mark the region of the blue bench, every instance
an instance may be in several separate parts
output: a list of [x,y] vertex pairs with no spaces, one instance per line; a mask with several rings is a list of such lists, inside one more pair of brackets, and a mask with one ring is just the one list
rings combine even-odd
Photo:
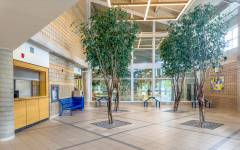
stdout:
[[72,111],[77,110],[81,110],[81,112],[84,108],[84,98],[82,95],[81,97],[77,97],[67,98],[61,99],[59,100],[60,108],[60,115],[61,117],[64,110],[69,110],[72,116]]

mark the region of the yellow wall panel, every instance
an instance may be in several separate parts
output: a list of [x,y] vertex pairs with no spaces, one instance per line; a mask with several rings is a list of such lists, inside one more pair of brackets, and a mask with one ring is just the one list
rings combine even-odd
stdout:
[[27,125],[27,121],[26,108],[26,100],[18,100],[20,101],[15,101],[14,104],[14,117],[15,125],[15,129],[18,129]]
[[27,112],[27,125],[29,125],[39,121],[40,120],[39,117],[39,103],[38,99],[30,99],[26,101],[27,105],[26,104]]
[[48,68],[46,68],[23,62],[15,60],[13,61],[14,65],[14,66],[23,68],[40,72],[40,96],[35,97],[23,98],[15,98],[14,104],[15,103],[14,109],[15,129],[17,129],[39,122],[40,120],[47,119],[49,116],[49,111],[48,84]]
[[49,99],[47,98],[40,98],[39,101],[39,109],[40,115],[39,113],[40,119],[41,120],[49,118]]

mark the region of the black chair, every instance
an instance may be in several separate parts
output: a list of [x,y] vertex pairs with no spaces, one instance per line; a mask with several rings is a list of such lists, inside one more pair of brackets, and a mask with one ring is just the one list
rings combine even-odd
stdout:
[[[209,100],[206,98],[204,100],[204,104],[205,108],[213,108],[214,106],[213,102]],[[198,100],[193,100],[192,103],[192,108],[196,108],[200,105],[199,104]]]
[[106,97],[100,97],[96,100],[95,105],[96,107],[101,106],[101,103],[105,101],[107,104],[108,106],[108,98]]

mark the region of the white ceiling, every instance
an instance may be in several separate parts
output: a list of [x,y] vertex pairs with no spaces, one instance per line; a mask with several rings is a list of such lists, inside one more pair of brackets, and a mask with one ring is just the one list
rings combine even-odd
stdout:
[[59,16],[67,9],[74,5],[78,0],[0,0],[0,49],[3,48],[13,50],[15,49],[48,24],[53,20]]

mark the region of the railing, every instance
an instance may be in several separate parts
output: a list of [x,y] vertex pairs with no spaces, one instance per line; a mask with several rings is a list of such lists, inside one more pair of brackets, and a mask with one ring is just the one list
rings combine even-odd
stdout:
[[155,100],[155,103],[156,109],[157,107],[160,108],[161,104],[160,100],[159,100],[154,97],[149,97],[148,99],[144,100],[144,107],[148,107],[148,102],[151,100]]

